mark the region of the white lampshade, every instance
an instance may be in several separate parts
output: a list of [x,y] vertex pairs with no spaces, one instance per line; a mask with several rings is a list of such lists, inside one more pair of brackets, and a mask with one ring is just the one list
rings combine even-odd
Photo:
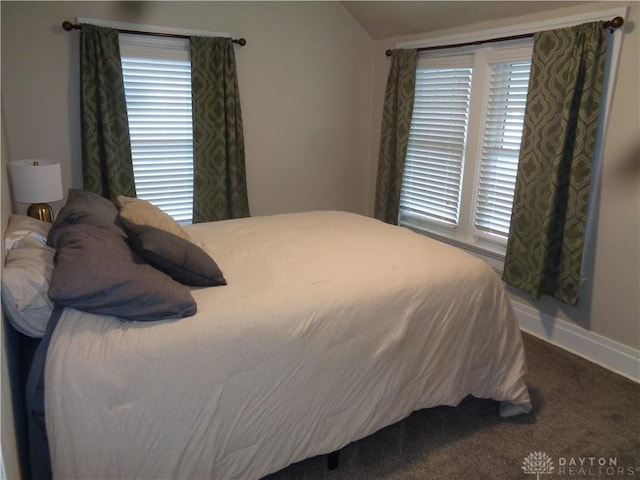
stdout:
[[50,160],[20,160],[16,161],[10,161],[8,166],[10,171],[14,200],[21,203],[41,203],[52,202],[60,200],[64,197],[62,184],[61,169],[60,164]]

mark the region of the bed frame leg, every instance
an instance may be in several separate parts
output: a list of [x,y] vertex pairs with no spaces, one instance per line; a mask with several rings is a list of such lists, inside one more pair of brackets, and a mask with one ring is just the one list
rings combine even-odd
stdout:
[[327,455],[327,466],[328,470],[334,470],[338,468],[339,462],[339,450],[332,452]]

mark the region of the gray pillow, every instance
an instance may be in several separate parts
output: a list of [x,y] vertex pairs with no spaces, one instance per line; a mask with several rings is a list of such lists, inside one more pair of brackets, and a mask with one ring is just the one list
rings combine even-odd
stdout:
[[124,236],[126,235],[118,217],[118,208],[112,201],[92,192],[74,189],[69,189],[66,204],[59,212],[49,232],[47,239],[47,243],[52,247],[56,242],[56,238],[59,234],[61,229],[67,225],[84,224],[111,229]]
[[215,260],[200,247],[185,239],[167,231],[148,225],[139,225],[122,218],[131,247],[150,264],[170,276],[175,280],[183,284],[193,286],[217,286],[226,285],[226,280]]
[[196,304],[188,288],[148,264],[129,248],[125,238],[112,229],[83,224],[75,224],[62,228],[56,238],[56,249],[55,264],[48,293],[53,302],[91,313],[111,315],[130,320],[155,320],[190,316],[196,313]]

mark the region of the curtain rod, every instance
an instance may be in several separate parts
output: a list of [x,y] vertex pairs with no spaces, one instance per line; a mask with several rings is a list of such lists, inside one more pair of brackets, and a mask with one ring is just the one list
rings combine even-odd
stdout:
[[[450,48],[455,48],[469,46],[479,45],[487,43],[492,43],[519,39],[530,38],[534,36],[534,33],[528,33],[519,35],[496,38],[484,40],[474,41],[463,43],[417,48],[418,52]],[[603,23],[603,28],[619,29],[624,23],[624,18],[618,16],[609,21]],[[393,50],[389,49],[385,52],[387,57],[391,56]]]
[[[155,36],[161,37],[178,38],[182,38],[186,39],[190,38],[190,35],[169,33],[154,32],[142,31],[127,29],[123,29],[117,28],[118,32],[128,34],[137,34]],[[62,27],[65,31],[78,30],[82,28],[82,24],[74,24],[69,21],[65,21],[62,23]],[[245,38],[241,38],[237,39],[232,39],[233,43],[237,44],[240,46],[245,46],[247,42]]]

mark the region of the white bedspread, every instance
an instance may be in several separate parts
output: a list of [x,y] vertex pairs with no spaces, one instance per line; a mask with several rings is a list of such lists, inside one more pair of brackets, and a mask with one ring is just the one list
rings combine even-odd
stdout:
[[228,286],[193,290],[199,308],[196,316],[175,321],[127,322],[68,309],[59,322],[48,353],[45,380],[46,416],[54,478],[166,478],[249,479],[261,477],[304,458],[333,451],[403,418],[416,409],[439,405],[456,405],[467,395],[502,401],[504,415],[530,410],[530,399],[523,379],[525,363],[520,333],[499,277],[479,260],[455,248],[414,233],[361,216],[338,212],[311,212],[219,222],[187,227],[192,239],[210,253],[224,272]]

